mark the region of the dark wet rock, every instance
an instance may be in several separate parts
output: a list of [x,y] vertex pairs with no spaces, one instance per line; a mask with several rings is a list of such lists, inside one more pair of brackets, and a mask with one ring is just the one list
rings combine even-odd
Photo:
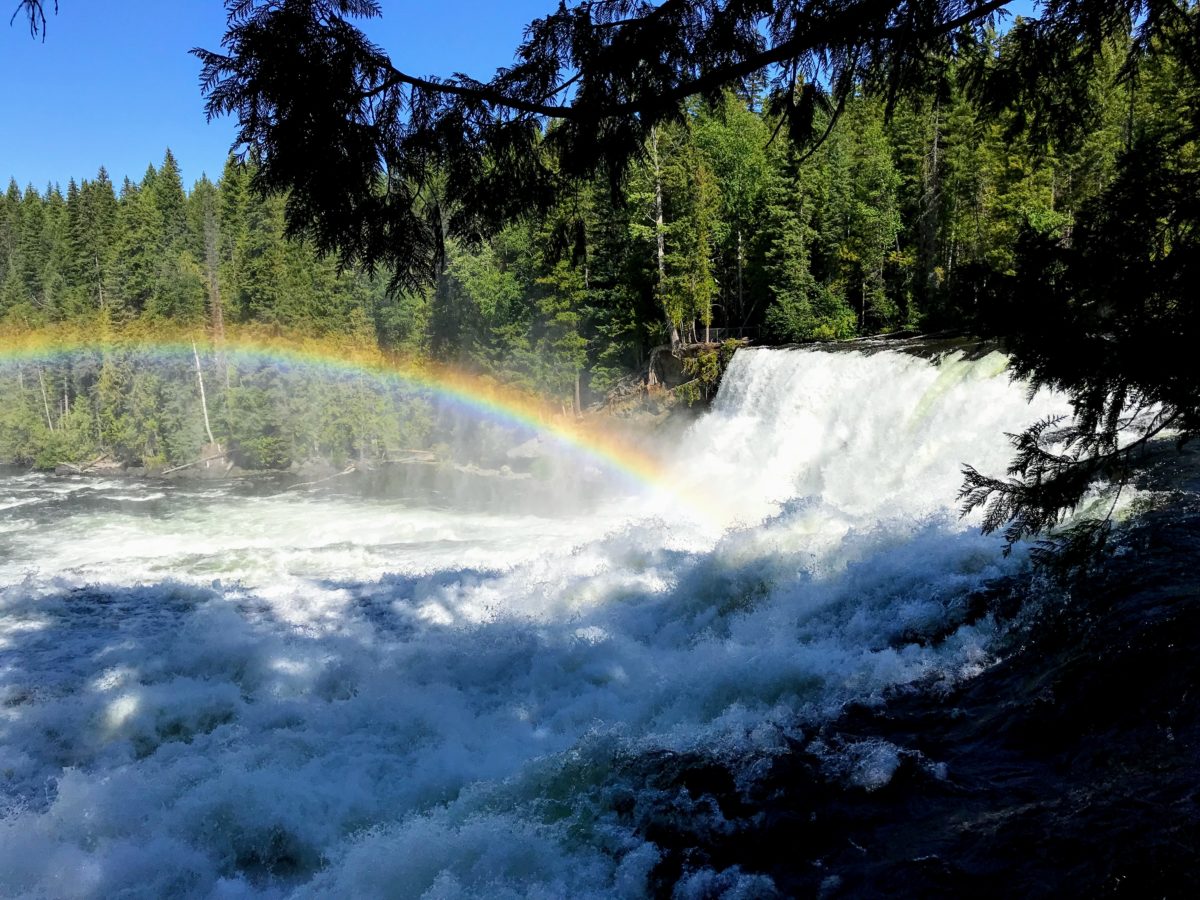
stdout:
[[683,351],[673,351],[665,347],[656,349],[652,356],[650,367],[654,382],[664,388],[668,389],[673,388],[690,379],[683,362],[686,357]]
[[1200,886],[1200,518],[1194,495],[1179,493],[1171,504],[1148,513],[1122,533],[1119,551],[1071,589],[1010,583],[968,602],[963,620],[990,612],[1017,616],[1000,662],[961,684],[914,685],[895,691],[881,704],[848,707],[839,718],[793,742],[787,752],[757,761],[764,774],[740,788],[730,766],[699,755],[655,755],[631,761],[622,774],[646,787],[614,811],[663,851],[655,876],[656,893],[669,897],[679,880],[699,868],[767,874],[784,897],[1193,897]]

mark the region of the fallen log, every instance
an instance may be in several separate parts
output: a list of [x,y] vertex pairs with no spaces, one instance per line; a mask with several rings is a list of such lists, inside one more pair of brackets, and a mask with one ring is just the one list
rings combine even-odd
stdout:
[[198,465],[227,457],[227,450],[222,452],[169,468],[164,470],[159,473],[160,476],[164,476]]
[[357,464],[351,463],[347,468],[340,472],[312,481],[294,484],[279,493],[283,493],[305,487],[321,484],[329,481],[352,473],[357,470]]

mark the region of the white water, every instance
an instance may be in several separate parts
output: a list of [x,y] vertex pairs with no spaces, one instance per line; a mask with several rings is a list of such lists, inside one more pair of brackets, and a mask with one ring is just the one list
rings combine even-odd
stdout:
[[[613,810],[630,759],[661,749],[698,750],[720,758],[752,780],[757,763],[849,699],[870,700],[891,685],[932,677],[967,678],[989,662],[990,623],[960,627],[934,648],[901,637],[953,625],[969,590],[1021,564],[958,518],[954,500],[962,462],[1002,472],[1010,450],[1003,437],[1063,405],[1008,383],[1000,357],[935,364],[901,353],[738,352],[713,408],[680,442],[672,464],[707,515],[694,522],[673,494],[619,498],[585,517],[459,512],[321,495],[239,496],[226,487],[198,489],[25,476],[0,479],[0,896],[642,897],[659,852]],[[679,896],[763,896],[770,884],[736,871],[687,873]],[[896,760],[869,747],[838,762],[855,785],[886,784]]]

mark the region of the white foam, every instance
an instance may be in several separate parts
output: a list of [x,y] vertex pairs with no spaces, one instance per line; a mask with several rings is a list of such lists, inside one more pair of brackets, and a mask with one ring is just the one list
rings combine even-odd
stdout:
[[[737,354],[713,410],[684,438],[675,464],[735,527],[720,536],[674,515],[669,495],[615,503],[589,516],[482,514],[332,498],[240,498],[209,489],[56,517],[48,513],[7,535],[0,567],[0,894],[59,896],[641,896],[660,851],[630,830],[604,799],[625,760],[655,750],[702,750],[732,764],[780,752],[793,729],[895,685],[934,675],[955,679],[987,663],[992,623],[955,627],[966,594],[986,579],[1021,565],[958,519],[954,504],[961,462],[996,469],[1008,458],[1004,437],[1061,402],[1040,396],[1031,409],[995,359],[934,365],[909,356],[754,351]],[[752,872],[686,872],[679,896],[760,896],[770,885]],[[847,763],[849,777],[866,787],[887,783],[895,759],[874,746]],[[950,632],[936,647],[914,644],[906,634]],[[53,482],[34,480],[22,486],[49,498]],[[147,500],[153,491],[122,485],[121,494]]]

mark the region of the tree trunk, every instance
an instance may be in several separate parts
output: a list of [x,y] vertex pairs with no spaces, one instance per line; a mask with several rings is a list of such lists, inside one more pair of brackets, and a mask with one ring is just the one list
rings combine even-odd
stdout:
[[48,395],[46,389],[42,370],[38,367],[38,376],[39,384],[43,401],[48,430],[53,434],[54,428],[48,401]]
[[672,319],[666,306],[665,289],[665,231],[663,205],[662,169],[658,143],[658,129],[654,127],[651,131],[651,155],[654,174],[655,196],[655,228],[657,259],[658,285],[660,300],[668,328],[672,350],[677,349],[681,342],[678,326]]
[[576,368],[574,379],[574,395],[575,413],[577,417],[582,414],[581,395],[581,385],[580,372]]
[[209,416],[207,408],[206,395],[202,374],[202,370],[197,348],[193,340],[192,345],[198,380],[204,423],[209,444],[213,446],[217,444],[211,430]]
[[93,258],[96,275],[96,282],[98,293],[98,307],[102,312],[105,308],[105,300],[103,286],[103,274],[98,256],[94,256]]
[[211,334],[214,344],[218,372],[224,373],[225,388],[229,389],[229,372],[223,350],[225,335],[222,304],[219,283],[219,268],[218,231],[214,212],[210,206],[205,212],[204,228],[205,264]]
[[935,267],[939,256],[937,249],[939,226],[938,210],[940,206],[941,190],[939,166],[940,162],[940,107],[935,103],[933,114],[933,131],[929,153],[927,154],[923,171],[922,198],[920,212],[921,219],[920,228],[922,261],[925,269],[926,287],[936,287]]
[[738,315],[740,316],[744,309],[743,274],[743,236],[741,228],[737,227],[737,291]]
[[361,427],[357,434],[357,439],[360,462],[367,462],[367,444],[369,439],[368,428],[367,400],[363,375],[360,370],[356,378],[356,388],[359,410],[359,414],[356,418]]

